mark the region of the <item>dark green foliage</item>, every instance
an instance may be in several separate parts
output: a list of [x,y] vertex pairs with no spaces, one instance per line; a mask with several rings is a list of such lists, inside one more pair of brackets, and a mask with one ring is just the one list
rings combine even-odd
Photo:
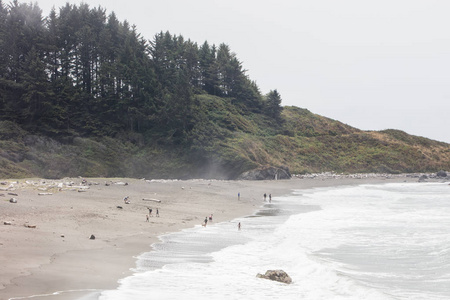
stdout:
[[281,114],[282,110],[281,103],[281,97],[277,90],[274,90],[269,92],[266,96],[265,111],[266,115],[267,115],[272,118],[278,122],[281,122]]

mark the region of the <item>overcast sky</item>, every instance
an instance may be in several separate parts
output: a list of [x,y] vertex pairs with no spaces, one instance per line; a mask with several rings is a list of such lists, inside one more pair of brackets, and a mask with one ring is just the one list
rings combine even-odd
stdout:
[[[226,43],[242,62],[250,78],[256,81],[264,94],[276,88],[282,97],[282,105],[294,105],[364,130],[400,129],[410,134],[422,136],[450,143],[450,0],[381,0],[373,1],[351,0],[251,0],[166,0],[162,1],[138,0],[117,1],[105,0],[85,0],[92,7],[102,6],[108,13],[114,11],[121,22],[125,20],[137,26],[137,31],[147,39],[152,39],[155,34],[161,31],[168,31],[201,44],[206,40],[211,44]],[[47,17],[52,6],[58,9],[67,2],[78,4],[82,1],[48,0],[38,0],[37,3]]]

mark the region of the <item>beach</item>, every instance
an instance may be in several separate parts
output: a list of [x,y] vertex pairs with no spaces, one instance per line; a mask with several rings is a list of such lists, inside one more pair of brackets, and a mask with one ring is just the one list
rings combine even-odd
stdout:
[[[174,180],[154,180],[119,178],[67,178],[59,180],[36,179],[2,180],[0,202],[0,299],[19,299],[37,295],[48,295],[61,291],[79,291],[83,293],[113,289],[118,286],[118,280],[132,274],[138,255],[151,251],[151,245],[157,241],[159,235],[201,225],[212,213],[212,223],[229,221],[235,218],[253,214],[264,204],[263,195],[281,196],[289,194],[294,190],[321,187],[413,181],[418,181],[417,176],[394,176],[384,175],[362,176],[323,176],[295,177],[290,180],[268,181]],[[73,299],[79,298],[80,294],[72,293]],[[61,299],[70,299],[66,293]],[[128,196],[128,205],[123,199]],[[148,215],[150,207],[153,215]],[[50,299],[60,299],[56,295]],[[14,198],[16,203],[10,202]]]

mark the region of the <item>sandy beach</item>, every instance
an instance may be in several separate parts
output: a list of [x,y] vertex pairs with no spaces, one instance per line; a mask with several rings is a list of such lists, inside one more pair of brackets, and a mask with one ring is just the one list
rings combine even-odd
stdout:
[[[158,241],[158,235],[200,225],[207,216],[213,215],[213,222],[223,222],[254,213],[264,203],[263,194],[271,194],[275,197],[289,194],[292,190],[318,187],[411,181],[417,181],[417,177],[401,176],[377,176],[313,176],[280,181],[239,181],[193,180],[188,181],[117,178],[87,178],[85,183],[82,178],[67,178],[59,180],[30,179],[26,180],[0,180],[0,299],[21,299],[36,295],[49,295],[61,291],[79,291],[83,293],[117,288],[118,280],[131,274],[138,255],[151,250],[151,245]],[[51,299],[77,299],[81,294],[72,293],[51,297]],[[129,197],[130,204],[123,203],[125,196]],[[147,222],[148,208],[153,208]],[[158,208],[159,217],[155,216]]]

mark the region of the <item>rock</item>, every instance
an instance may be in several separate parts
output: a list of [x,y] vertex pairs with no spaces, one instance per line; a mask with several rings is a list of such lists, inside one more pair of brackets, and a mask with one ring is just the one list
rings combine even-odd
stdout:
[[271,180],[288,179],[292,178],[288,167],[266,167],[264,168],[260,168],[248,171],[241,174],[237,179],[240,180]]
[[418,181],[421,182],[427,181],[425,180],[429,178],[428,177],[427,175],[424,175],[420,176]]
[[284,283],[288,284],[292,283],[292,280],[288,274],[282,270],[268,270],[264,275],[261,274],[257,274],[257,277],[267,279]]
[[95,240],[95,237],[92,233],[89,239],[94,240]]
[[442,170],[436,173],[438,174],[435,174],[439,177],[447,177],[447,173],[444,171]]
[[11,203],[17,203],[17,199],[16,198],[12,198],[8,201]]
[[4,225],[12,225],[12,223],[10,222],[4,221]]

